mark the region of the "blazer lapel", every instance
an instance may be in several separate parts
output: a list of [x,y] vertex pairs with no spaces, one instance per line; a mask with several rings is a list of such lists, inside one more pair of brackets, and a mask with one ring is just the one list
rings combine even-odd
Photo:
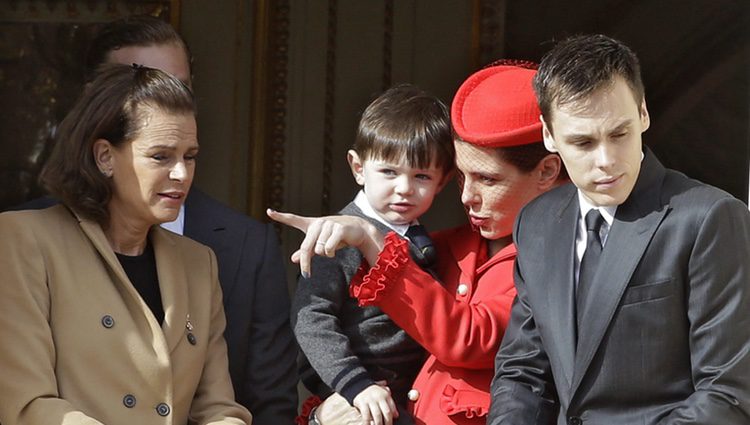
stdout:
[[575,246],[576,226],[569,223],[577,223],[579,209],[575,190],[572,190],[569,195],[564,198],[557,210],[555,225],[556,238],[549,242],[553,247],[548,251],[550,255],[546,261],[550,271],[550,276],[559,276],[547,291],[547,306],[550,317],[555,318],[557,329],[552,335],[557,341],[557,356],[562,366],[564,375],[569,388],[572,383],[576,345],[575,283],[572,257],[575,253]]
[[578,349],[576,355],[572,391],[575,392],[591,362],[613,317],[620,300],[653,235],[662,221],[668,210],[668,205],[660,205],[659,193],[665,170],[651,153],[647,150],[636,186],[627,201],[618,207],[615,218],[608,235],[594,280],[597,284],[592,287],[578,333]]
[[134,289],[109,243],[106,238],[103,231],[98,223],[86,219],[73,212],[76,217],[83,232],[92,244],[104,261],[109,269],[119,287],[127,288],[126,292],[130,297],[137,296],[137,291]]
[[150,234],[154,249],[160,290],[165,314],[162,328],[169,352],[173,350],[185,335],[189,320],[187,278],[185,271],[185,265],[182,258],[176,248],[174,242],[164,229],[155,225]]
[[[129,311],[133,320],[143,331],[138,333],[144,337],[146,345],[154,347],[157,357],[164,361],[168,361],[166,349],[162,350],[158,348],[166,348],[162,331],[153,314],[149,314],[149,308],[142,299],[130,281],[106,238],[100,225],[73,212],[76,217],[83,232],[100,255],[110,272],[112,280]],[[158,269],[159,263],[158,254],[156,258]],[[167,305],[163,300],[165,311],[167,310]],[[164,296],[162,291],[162,301]]]

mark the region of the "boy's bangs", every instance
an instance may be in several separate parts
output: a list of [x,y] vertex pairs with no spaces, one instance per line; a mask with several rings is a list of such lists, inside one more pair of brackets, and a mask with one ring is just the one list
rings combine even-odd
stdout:
[[371,158],[392,163],[400,163],[404,158],[409,167],[421,169],[429,169],[433,164],[433,157],[435,156],[434,147],[430,148],[429,144],[421,138],[410,139],[406,144],[403,141],[383,138],[372,145]]

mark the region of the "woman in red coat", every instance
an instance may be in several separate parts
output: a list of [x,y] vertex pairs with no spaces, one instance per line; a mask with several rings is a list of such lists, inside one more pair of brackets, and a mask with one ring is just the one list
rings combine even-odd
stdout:
[[[451,113],[455,131],[456,163],[462,191],[461,199],[471,224],[433,234],[438,257],[435,277],[424,271],[410,259],[406,242],[392,233],[383,238],[367,222],[351,217],[307,218],[269,211],[270,218],[298,227],[308,234],[293,259],[299,261],[304,272],[309,272],[309,255],[330,255],[342,244],[358,247],[372,266],[364,264],[350,286],[350,294],[358,299],[361,306],[372,305],[379,307],[430,353],[409,392],[410,410],[418,424],[484,424],[490,402],[489,391],[495,356],[509,319],[511,304],[515,296],[513,265],[516,253],[511,236],[514,219],[524,204],[557,184],[560,179],[561,164],[558,157],[544,150],[539,113],[531,82],[536,70],[516,65],[495,65],[475,73],[464,82],[454,98]],[[351,423],[342,420],[334,399],[321,405],[313,415],[319,424]]]

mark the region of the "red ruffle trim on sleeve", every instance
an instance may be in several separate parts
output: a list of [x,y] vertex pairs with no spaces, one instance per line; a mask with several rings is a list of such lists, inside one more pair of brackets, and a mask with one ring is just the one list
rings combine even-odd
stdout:
[[368,265],[365,260],[351,281],[349,288],[350,295],[358,300],[359,307],[369,306],[375,304],[378,299],[378,297],[387,286],[386,282],[398,278],[404,269],[404,265],[410,260],[408,248],[408,242],[400,237],[394,232],[389,232],[385,237],[385,244],[382,251],[379,254],[375,265],[367,270]]
[[459,390],[450,385],[446,385],[439,402],[441,411],[450,416],[461,414],[469,419],[488,416],[490,397],[489,393],[472,389],[470,390]]
[[305,400],[301,408],[300,414],[295,418],[295,425],[308,425],[309,419],[310,414],[314,408],[322,404],[322,400],[318,396],[312,395]]

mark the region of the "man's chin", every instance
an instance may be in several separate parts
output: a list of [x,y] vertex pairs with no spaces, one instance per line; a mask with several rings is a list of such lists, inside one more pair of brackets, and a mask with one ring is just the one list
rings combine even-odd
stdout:
[[623,203],[626,198],[618,194],[592,193],[587,193],[586,196],[591,203],[595,206],[600,207],[606,207],[617,206]]

